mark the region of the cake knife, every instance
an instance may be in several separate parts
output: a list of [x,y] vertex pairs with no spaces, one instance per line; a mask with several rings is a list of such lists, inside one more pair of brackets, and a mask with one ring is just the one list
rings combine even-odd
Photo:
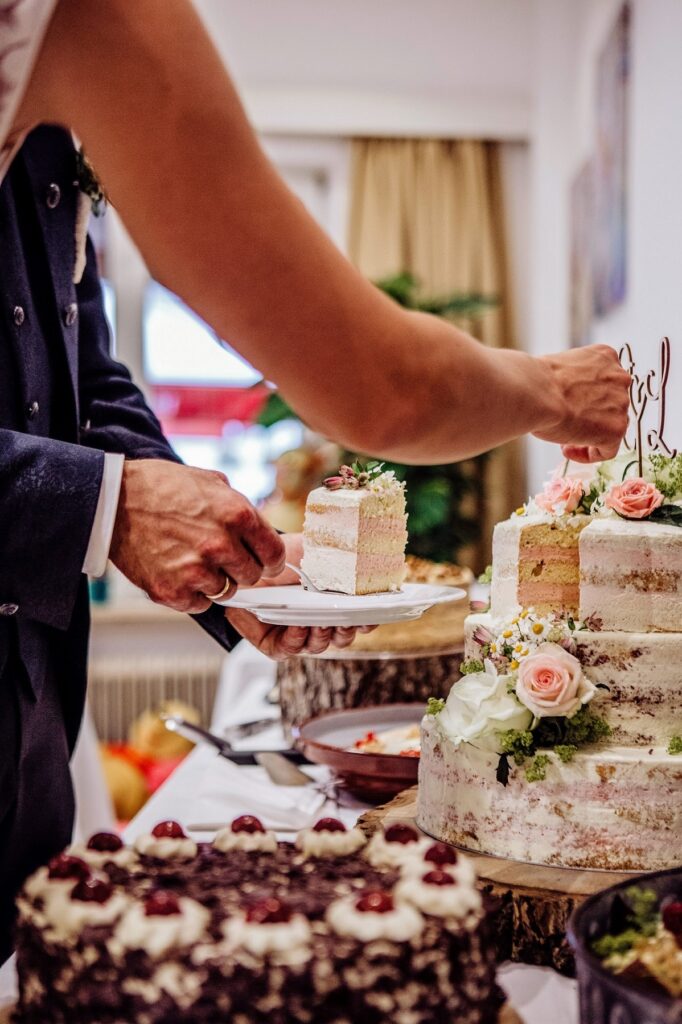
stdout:
[[[186,720],[182,716],[164,713],[160,716],[167,730],[180,734],[195,743],[207,745],[216,749],[219,755],[238,765],[258,765],[257,756],[260,752],[252,750],[234,750],[230,741]],[[299,751],[292,748],[276,752],[281,756],[294,763],[308,763],[306,757]]]

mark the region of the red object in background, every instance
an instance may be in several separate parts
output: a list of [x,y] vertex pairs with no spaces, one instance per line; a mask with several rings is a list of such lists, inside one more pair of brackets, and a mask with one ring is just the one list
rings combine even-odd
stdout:
[[120,757],[134,765],[143,775],[147,789],[150,795],[156,791],[182,761],[186,755],[164,759],[155,759],[142,755],[125,743],[109,743],[105,745],[111,755]]
[[153,385],[152,390],[154,410],[161,421],[164,432],[169,435],[204,436],[221,436],[226,422],[236,421],[249,425],[255,421],[270,393],[269,387],[263,383],[248,388],[206,387],[175,385]]

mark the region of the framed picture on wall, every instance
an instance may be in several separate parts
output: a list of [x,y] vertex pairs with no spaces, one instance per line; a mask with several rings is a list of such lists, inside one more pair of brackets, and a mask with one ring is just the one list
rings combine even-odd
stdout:
[[570,279],[569,290],[570,312],[570,342],[573,347],[590,343],[594,306],[593,261],[594,209],[594,161],[589,159],[580,169],[571,184],[569,205],[570,219]]
[[626,294],[627,228],[627,133],[628,87],[630,56],[630,7],[627,2],[622,8],[600,54],[597,69],[596,149],[594,168],[594,313],[602,317],[624,301]]

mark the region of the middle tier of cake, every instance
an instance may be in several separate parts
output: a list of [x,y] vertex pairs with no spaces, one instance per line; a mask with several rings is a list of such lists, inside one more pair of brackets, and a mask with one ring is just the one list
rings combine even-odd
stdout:
[[[592,683],[601,689],[593,706],[611,727],[611,743],[618,745],[641,747],[656,746],[667,747],[673,737],[682,733],[682,633],[631,633],[611,631],[596,632],[582,629],[574,631],[575,653]],[[479,627],[493,630],[494,621],[490,614],[469,615],[465,623],[465,658],[480,658],[478,645],[473,635]]]

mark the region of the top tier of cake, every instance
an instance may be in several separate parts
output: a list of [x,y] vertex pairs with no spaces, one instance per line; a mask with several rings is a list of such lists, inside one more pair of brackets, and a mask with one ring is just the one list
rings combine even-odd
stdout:
[[516,614],[520,608],[534,607],[541,614],[571,615],[584,621],[590,629],[632,632],[668,631],[682,633],[682,529],[664,524],[578,514],[565,516],[535,515],[515,515],[495,527],[493,542],[493,576],[491,596],[491,612],[494,618],[504,619]]

